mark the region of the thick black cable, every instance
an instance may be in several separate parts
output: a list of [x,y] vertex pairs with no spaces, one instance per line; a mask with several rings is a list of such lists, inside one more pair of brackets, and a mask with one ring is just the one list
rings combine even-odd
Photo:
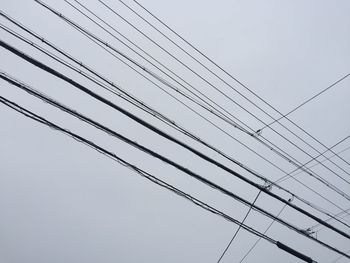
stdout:
[[[80,136],[49,121],[27,110],[13,102],[12,102],[1,96],[0,97],[0,103],[8,107],[33,120],[56,130],[61,132],[71,137],[77,141],[82,143],[92,148],[106,156],[118,162],[144,177],[152,182],[157,184],[162,187],[167,189],[180,196],[190,201],[196,205],[212,213],[220,216],[227,220],[239,225],[239,221],[233,218],[209,205],[194,197],[163,181],[143,170],[119,157],[115,154]],[[308,257],[297,251],[290,248],[282,243],[262,234],[256,230],[242,223],[242,228],[253,234],[258,236],[275,245],[279,248],[289,253],[290,254],[302,259],[307,262]]]
[[[261,141],[258,137],[251,133],[245,131],[248,135],[252,136],[281,157],[297,167],[300,167],[302,164],[280,148],[274,144],[270,141],[263,137],[265,141],[269,142],[274,146],[278,148],[278,150],[282,151],[283,153],[278,152],[278,151],[264,142]],[[310,171],[308,171],[303,168],[302,169],[311,176],[323,184],[343,197],[350,201],[350,196],[348,195],[337,187],[320,176],[315,174]],[[75,23],[65,17],[41,1],[35,0],[35,1],[55,14],[72,26],[78,29],[79,31],[84,30],[79,26]],[[285,139],[290,143],[311,157],[313,157],[294,143],[282,135],[271,128],[275,132]],[[326,166],[321,163],[320,164],[341,179],[349,184],[350,182],[345,179]],[[82,14],[87,17],[97,25],[112,36],[116,37],[96,22],[94,21],[85,14]],[[106,45],[113,50],[120,54],[121,53],[110,46],[110,45],[102,41],[102,43]],[[83,12],[79,10],[74,6],[66,0],[65,1],[81,13]],[[229,113],[230,116],[234,117],[237,121],[242,122],[231,114]],[[288,154],[289,158],[282,154]],[[234,125],[235,129],[238,127]],[[82,6],[86,9],[88,8]],[[295,160],[291,160],[291,158]],[[102,40],[97,39],[100,41]],[[146,68],[141,68],[144,69]]]
[[[221,262],[222,259],[228,250],[234,240],[238,234],[241,228],[241,224],[243,224],[247,218],[252,209],[252,206],[250,206],[241,223],[236,230],[233,236],[225,248],[218,260],[217,263]],[[252,204],[255,204],[257,200],[261,193],[261,191],[259,191],[254,200]]]
[[[131,0],[134,2],[145,11],[161,24],[178,37],[189,46],[202,56],[208,61],[214,65],[242,87],[272,109],[280,115],[283,116],[283,113],[282,113],[248,87],[248,86],[239,80],[213,60],[188,41],[183,37],[164,22],[146,8],[136,0]],[[328,147],[315,137],[308,132],[293,121],[287,117],[284,118],[287,119],[287,120],[314,140],[327,149]],[[332,151],[330,151],[334,154],[341,160],[349,165],[350,165],[350,163],[346,160]]]
[[[262,187],[222,164],[207,156],[159,129],[120,107],[95,93],[78,83],[64,75],[42,63],[28,56],[0,40],[0,45],[9,51],[36,66],[68,83],[94,98],[118,111],[124,115],[132,119],[143,126],[151,130],[161,136],[177,144],[190,151],[202,159],[207,161],[235,176],[274,198],[284,203],[298,211],[333,230],[346,238],[350,239],[349,235],[327,223],[296,205],[292,204]],[[210,186],[215,188],[225,194],[248,205],[253,205],[242,198],[202,177],[154,152],[153,151],[154,156],[160,160],[165,161],[196,179]],[[291,225],[283,220],[276,218],[277,221],[304,236],[338,253],[343,254],[344,253],[333,247],[304,233],[305,232]],[[254,209],[258,210],[266,216],[273,216],[268,212],[254,205]],[[141,150],[146,150],[146,148],[139,146]],[[135,144],[135,142],[130,141],[131,144]],[[346,255],[350,260],[350,255]],[[153,152],[149,150],[150,153]]]
[[[16,37],[29,44],[38,50],[42,52],[52,58],[56,61],[64,65],[81,74],[98,85],[117,95],[143,110],[162,121],[168,125],[177,126],[174,128],[183,133],[191,138],[196,140],[206,146],[210,148],[218,153],[241,167],[253,175],[267,183],[272,186],[272,185],[294,196],[299,200],[307,205],[324,214],[331,217],[348,227],[350,227],[348,224],[345,224],[332,216],[329,212],[294,194],[288,190],[270,181],[256,172],[245,166],[241,163],[226,155],[220,151],[211,146],[206,143],[203,143],[203,141],[187,131],[180,127],[173,121],[166,118],[163,120],[161,115],[157,112],[150,112],[148,108],[146,110],[139,105],[146,106],[143,102],[138,102],[141,104],[138,105],[128,99],[123,97],[123,96],[112,91],[98,82],[90,76],[86,75],[80,70],[78,70],[71,65],[54,55],[50,52],[41,48],[34,43],[17,34],[15,32],[0,24],[0,27],[12,35]],[[1,12],[0,14],[19,27],[24,30],[31,35],[35,37],[51,47],[80,66],[83,67],[101,79],[105,81],[114,87],[118,89],[120,87],[115,87],[114,83],[107,80],[89,68],[85,66],[82,62],[75,59],[72,56],[68,55],[63,51],[54,46],[52,43],[48,42],[43,38],[37,35],[35,32],[31,31],[9,17],[5,14]],[[330,203],[341,210],[344,211],[342,208],[332,202],[328,199],[314,191],[315,190],[309,189],[312,191],[323,199]],[[241,144],[261,157],[265,160],[263,156],[256,152],[246,145],[242,143],[222,130],[225,133]],[[201,116],[206,120],[211,123],[211,122],[201,115],[198,115]],[[298,182],[308,188],[309,188],[301,182]],[[219,129],[221,127],[215,126]],[[286,172],[282,170],[286,175]]]

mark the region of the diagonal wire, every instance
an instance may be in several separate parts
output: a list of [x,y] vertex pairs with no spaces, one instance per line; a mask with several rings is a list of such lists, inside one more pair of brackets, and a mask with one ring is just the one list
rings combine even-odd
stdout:
[[[257,245],[260,242],[261,238],[259,237],[255,242],[251,248],[250,248],[239,262],[240,263],[242,263],[249,255]],[[266,234],[269,229],[271,228],[275,221],[276,220],[273,220],[266,229],[263,233]],[[286,204],[284,204],[284,205],[276,216],[277,217],[279,217],[283,211],[286,207]]]
[[[244,223],[252,209],[252,206],[250,206],[245,216],[239,225],[233,236],[224,250],[217,262],[217,263],[221,262],[222,259],[228,250],[234,240],[239,232],[241,228],[241,225]],[[253,204],[255,204],[257,200],[261,193],[261,191],[259,191],[255,198],[253,202]]]

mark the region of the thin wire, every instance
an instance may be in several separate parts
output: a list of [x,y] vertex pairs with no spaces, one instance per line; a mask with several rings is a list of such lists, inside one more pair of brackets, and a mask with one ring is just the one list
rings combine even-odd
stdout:
[[260,129],[262,130],[270,126],[286,117],[300,108],[309,102],[313,100],[322,94],[338,84],[339,83],[350,76],[350,73],[347,74],[331,84],[327,87],[310,98],[306,100],[288,112],[280,117],[276,119],[270,123],[266,125],[262,128]]
[[[283,188],[264,177],[230,157],[224,154],[218,150],[208,144],[204,143],[204,145],[216,151],[223,156],[238,165],[258,178],[271,185],[273,185],[286,192],[294,196],[299,200],[320,212],[332,217],[332,215],[327,211],[321,208],[320,208],[306,200],[292,193],[288,190]],[[57,61],[81,74],[100,86],[106,89],[106,87],[102,85],[90,76],[75,68],[70,64],[66,62],[54,55],[50,52],[38,46],[34,43],[23,37],[18,35],[18,34],[4,26],[0,24],[2,28],[14,36],[29,44],[45,54],[49,56]],[[63,55],[70,59],[79,65],[87,69],[94,74],[114,87],[118,89],[121,88],[117,87],[111,82],[102,77],[79,61],[68,55],[63,51],[54,46],[53,44],[48,42],[43,38],[39,36],[34,32],[31,31],[27,28],[12,19],[5,14],[1,14],[7,18],[13,23],[51,47]],[[165,118],[165,123],[173,126],[181,132],[193,139],[197,140],[203,144],[203,141],[187,131],[182,128],[177,126],[175,122],[161,115],[157,112],[149,113],[149,108],[145,107],[147,108],[146,112],[159,119],[164,122],[164,120],[159,118],[160,117]],[[114,92],[107,88],[108,90],[117,95],[145,111],[145,109],[125,98],[121,95]],[[327,201],[334,205],[341,210],[344,211],[343,209],[314,191],[314,192]],[[255,153],[253,150],[244,144],[242,144],[251,150]],[[350,226],[340,221],[340,222],[350,228]],[[143,106],[147,106],[142,101],[141,104]],[[257,152],[256,154],[260,156]],[[129,94],[126,95],[130,96]]]
[[[243,224],[247,218],[252,209],[252,206],[250,206],[246,214],[241,222],[241,223],[236,230],[233,236],[222,253],[220,257],[217,262],[217,263],[221,262],[222,259],[228,250],[234,240],[239,232],[241,228],[241,224]],[[253,204],[255,204],[257,200],[261,193],[261,191],[259,191],[255,198],[253,202]]]
[[[183,37],[169,26],[155,15],[142,5],[136,0],[131,0],[134,2],[145,11],[179,38],[192,48],[198,53],[202,56],[208,61],[214,65],[228,76],[246,90],[272,109],[280,115],[283,116],[283,114],[260,96],[257,94],[246,85],[235,77],[230,73],[205,54],[192,44]],[[287,117],[284,118],[286,119],[295,126],[321,145],[326,148],[328,148],[327,146],[308,132],[293,121]],[[338,158],[349,165],[350,165],[350,163],[346,160],[338,155],[336,155]],[[335,154],[333,151],[331,153]]]
[[[239,262],[240,263],[242,263],[249,255],[257,245],[260,242],[261,238],[259,237],[255,242],[253,245],[246,253]],[[272,220],[268,227],[267,227],[263,233],[266,234],[269,229],[271,228],[275,221],[276,220]],[[277,217],[279,217],[283,211],[286,207],[286,205],[285,203],[279,212],[276,216]]]

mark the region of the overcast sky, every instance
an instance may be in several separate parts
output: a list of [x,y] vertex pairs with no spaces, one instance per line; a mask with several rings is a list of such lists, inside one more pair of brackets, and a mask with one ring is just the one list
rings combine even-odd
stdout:
[[[0,212],[0,263],[34,262],[216,262],[236,230],[237,226],[148,181],[132,171],[69,137],[26,118],[0,104]],[[164,1],[146,0],[140,2],[200,50],[282,113],[286,113],[350,72],[350,3],[346,1],[182,1]],[[165,90],[203,115],[228,133],[223,133],[148,81],[34,1],[1,0],[1,10],[45,38],[207,142],[271,180],[275,180],[297,168],[248,135],[222,121],[155,80]],[[273,117],[281,116],[206,60],[145,12],[131,0],[124,1],[148,19],[170,38],[232,86],[227,86],[137,17],[117,0],[104,0],[108,5],[206,80],[199,78],[96,0],[90,0],[83,3],[113,27],[212,100],[255,131],[273,120],[236,93],[232,88],[236,89]],[[0,47],[0,70],[9,74],[63,103],[175,161],[250,201],[254,200],[258,190],[150,131],[118,112],[86,95],[64,82],[33,66]],[[0,95],[5,97],[95,142],[123,158],[241,221],[248,208],[166,164],[67,115],[1,80]],[[350,134],[350,76],[292,114],[288,117],[329,148]],[[0,29],[1,39],[72,78],[101,95],[259,184],[263,183],[231,162],[87,80]],[[285,119],[280,122],[317,150],[312,149],[277,123],[263,130],[261,135],[303,164],[326,149]],[[321,195],[316,195],[292,179],[281,184],[289,190],[334,214],[350,207],[350,202],[303,172],[295,177]],[[186,90],[84,17],[64,1],[45,0],[45,2],[181,90]],[[286,244],[319,262],[333,262],[339,255],[275,222],[267,235]],[[333,164],[328,161],[313,167],[312,171],[348,194],[350,187],[340,176],[350,181],[350,166],[336,157],[332,157]],[[244,262],[300,262],[296,258],[262,240]],[[258,237],[241,230],[221,262],[239,262]],[[317,232],[317,238],[344,251],[349,251],[350,241],[327,229]],[[280,217],[303,230],[317,223],[287,207]],[[272,220],[252,210],[245,222],[262,233]],[[284,205],[262,193],[256,203],[275,215]],[[49,48],[19,29],[1,16],[0,22],[43,47]],[[293,203],[324,219],[328,218],[295,199]],[[340,152],[350,146],[350,138],[334,148],[333,152]],[[280,168],[279,170],[243,146],[240,141]],[[350,151],[343,151],[340,156],[350,163]],[[287,199],[291,197],[273,187],[273,192]],[[338,228],[349,234],[349,228],[331,221]],[[276,131],[297,145],[298,149],[279,136]],[[321,196],[330,199],[338,208],[326,201]],[[218,88],[225,96],[214,90],[212,86]],[[350,224],[350,216],[343,221]],[[343,258],[336,262],[350,262]]]

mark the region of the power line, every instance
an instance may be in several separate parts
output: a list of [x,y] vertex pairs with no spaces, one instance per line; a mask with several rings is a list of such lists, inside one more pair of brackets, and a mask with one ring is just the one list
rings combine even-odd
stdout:
[[[38,3],[65,21],[70,25],[77,29],[81,33],[89,35],[119,54],[121,54],[121,52],[117,50],[106,42],[103,41],[81,27],[71,20],[63,16],[63,15],[39,0],[34,0]],[[256,139],[271,150],[281,157],[297,167],[300,167],[301,163],[270,141],[265,138],[263,139],[271,144],[277,148],[284,153],[279,152],[265,142],[261,141],[258,137],[251,133],[244,131],[249,135]],[[317,180],[346,199],[350,201],[350,196],[337,187],[320,176],[314,174],[310,171],[302,168],[304,171]],[[290,143],[311,157],[313,157],[288,139],[279,133],[273,130],[278,134],[285,139]],[[349,182],[327,167],[321,163],[320,164],[324,167],[349,184]],[[115,36],[96,22],[94,20],[94,23],[110,34],[115,37]],[[127,58],[130,62],[134,63],[136,62]],[[284,155],[284,154],[288,154],[289,158]],[[240,122],[243,123],[239,119],[235,118]],[[145,71],[145,67],[141,67]],[[123,54],[122,55],[123,57],[127,57]],[[234,125],[235,129],[238,127]],[[235,117],[229,113],[229,115]],[[139,64],[136,65],[140,67]],[[229,122],[229,124],[233,124]],[[91,18],[88,19],[92,20]]]
[[[102,97],[73,80],[44,64],[28,56],[0,40],[0,45],[9,51],[32,64],[70,84],[87,94],[109,106],[163,137],[179,145],[205,160],[228,172],[262,191],[299,211],[318,222],[319,222],[349,239],[350,239],[350,236],[344,232],[332,226],[301,208],[292,204],[280,197],[274,194],[224,165],[214,160],[175,138],[120,107],[108,100]],[[205,184],[206,184],[235,199],[246,205],[252,205],[254,209],[269,217],[274,218],[272,214],[257,206],[252,204],[244,199],[193,172],[186,168],[147,148],[138,144],[119,134],[101,125],[97,125],[98,124],[89,118],[89,122],[93,124],[104,128],[107,132],[132,145],[139,149],[148,153],[154,157],[159,159],[169,164]],[[276,218],[278,222],[288,227],[301,235],[318,243],[338,253],[343,254],[344,253],[333,247],[307,234],[303,231],[283,220]],[[77,114],[73,110],[72,114]],[[350,255],[346,255],[350,260]]]
[[[280,115],[283,116],[283,113],[282,113],[265,100],[246,85],[235,77],[230,73],[209,57],[188,41],[173,29],[155,15],[136,0],[131,0],[135,3],[140,7],[147,13],[165,27],[175,35],[180,38],[180,39],[208,61],[218,68],[220,70],[246,90],[272,109]],[[328,147],[315,137],[286,116],[285,119],[295,126],[300,130],[306,134],[315,141],[327,149]],[[335,154],[335,152],[331,151],[334,154],[341,160],[349,165],[350,163],[346,160],[340,156]],[[307,143],[310,147],[314,148],[313,147]],[[278,123],[283,126],[279,121]],[[297,135],[293,133],[297,138]]]
[[[294,196],[299,200],[307,205],[324,214],[328,216],[333,218],[348,227],[350,226],[340,221],[335,218],[328,212],[321,208],[298,196],[286,189],[270,181],[266,178],[237,161],[230,157],[213,147],[203,141],[197,137],[176,124],[174,121],[170,120],[166,117],[150,108],[145,104],[141,102],[136,99],[135,101],[141,105],[138,105],[126,98],[121,95],[116,93],[105,86],[98,82],[90,76],[59,58],[48,51],[40,47],[34,43],[17,34],[15,32],[0,24],[0,27],[16,37],[29,44],[45,54],[52,58],[56,61],[81,74],[98,85],[117,95],[143,110],[167,124],[171,126],[175,126],[174,128],[183,133],[191,138],[196,140],[201,143],[205,146],[215,151],[224,157],[238,165],[253,175],[267,183],[272,186],[272,185]],[[111,82],[86,66],[82,62],[75,59],[72,56],[68,55],[63,51],[54,46],[53,44],[48,42],[43,38],[39,36],[35,33],[26,28],[22,25],[10,18],[5,14],[1,14],[10,20],[13,23],[51,47],[80,66],[86,69],[93,74],[124,93],[126,93],[129,97],[133,99],[134,97],[117,87]],[[311,189],[310,189],[319,196],[332,204],[343,211],[343,209],[335,204],[329,200]],[[298,182],[308,188],[310,188],[300,182]],[[252,149],[243,144],[245,146],[250,150]],[[256,154],[260,156],[257,152]],[[146,110],[143,108],[146,107]]]
[[[0,95],[0,103],[35,121],[54,129],[59,131],[92,148],[106,156],[118,162],[136,172],[145,178],[158,185],[169,190],[178,195],[206,210],[210,212],[220,216],[227,220],[232,222],[239,225],[239,221],[218,210],[211,206],[188,194],[184,192],[148,173],[134,165],[126,161],[119,157],[115,154],[80,136],[49,121],[20,106],[13,102],[8,100]],[[279,248],[292,255],[306,262],[310,262],[311,263],[315,262],[309,257],[293,249],[286,245],[267,236],[262,234],[256,230],[244,224],[241,224],[242,228],[253,234],[258,236],[275,245]]]

